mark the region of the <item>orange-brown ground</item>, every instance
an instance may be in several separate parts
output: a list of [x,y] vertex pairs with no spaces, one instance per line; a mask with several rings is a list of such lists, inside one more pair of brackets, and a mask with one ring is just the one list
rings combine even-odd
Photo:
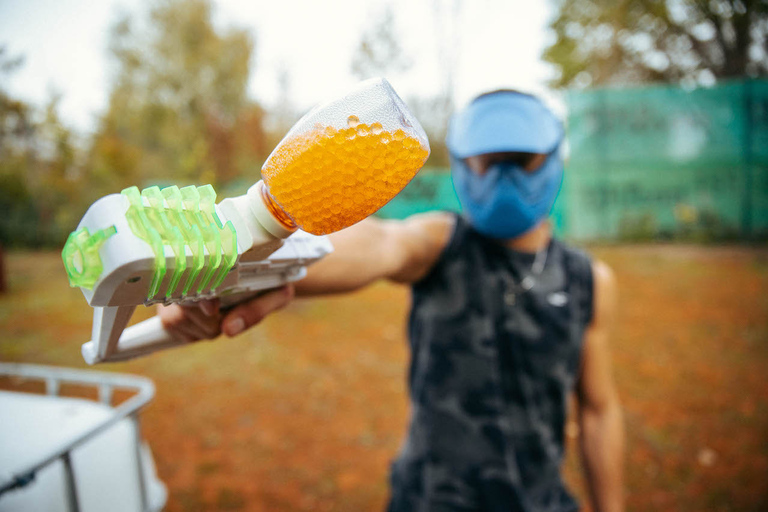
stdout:
[[[387,500],[387,466],[397,451],[408,413],[404,387],[406,358],[404,321],[409,299],[407,289],[381,283],[357,294],[337,298],[294,302],[288,309],[241,337],[169,351],[132,362],[107,365],[98,369],[147,375],[155,381],[158,394],[142,415],[143,434],[153,449],[160,477],[169,488],[168,511],[381,510]],[[625,247],[599,247],[593,251],[615,268],[621,291],[618,328],[613,343],[615,373],[623,401],[627,430],[627,484],[629,508],[634,511],[768,510],[768,317],[768,253],[765,249],[664,246]],[[57,254],[11,253],[6,259],[10,291],[0,298],[0,360],[85,367],[78,350],[90,333],[90,311],[78,290],[69,289]],[[585,496],[577,455],[577,429],[569,428],[570,450],[564,471],[580,496]]]

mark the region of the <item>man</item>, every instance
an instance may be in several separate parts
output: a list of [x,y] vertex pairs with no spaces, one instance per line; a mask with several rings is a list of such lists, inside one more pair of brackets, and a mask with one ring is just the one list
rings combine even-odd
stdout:
[[[481,95],[452,120],[447,141],[452,160],[452,175],[465,216],[441,212],[414,216],[402,221],[367,220],[330,236],[336,251],[310,268],[308,277],[295,285],[298,296],[353,291],[382,278],[413,286],[409,333],[412,360],[408,374],[412,416],[405,443],[392,468],[391,511],[563,511],[579,509],[561,480],[567,400],[572,390],[577,394],[582,452],[594,510],[603,511],[623,510],[622,483],[623,431],[620,407],[611,374],[607,343],[614,315],[615,285],[610,268],[553,238],[547,218],[561,184],[563,171],[560,149],[564,134],[561,123],[537,98],[507,89]],[[172,307],[161,313],[167,328],[189,339],[216,335],[219,329],[232,336],[288,302],[293,291],[286,287],[235,309],[222,320],[208,304],[209,315]]]

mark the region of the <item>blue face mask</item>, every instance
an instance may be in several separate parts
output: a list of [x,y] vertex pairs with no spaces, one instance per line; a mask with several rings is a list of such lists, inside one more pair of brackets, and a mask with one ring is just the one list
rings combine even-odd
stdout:
[[503,239],[515,238],[534,227],[549,214],[559,191],[563,176],[563,163],[558,151],[551,153],[542,166],[534,172],[525,171],[520,165],[508,161],[491,165],[482,176],[474,172],[461,160],[452,158],[452,174],[455,189],[465,213],[474,227],[481,233],[492,238]]

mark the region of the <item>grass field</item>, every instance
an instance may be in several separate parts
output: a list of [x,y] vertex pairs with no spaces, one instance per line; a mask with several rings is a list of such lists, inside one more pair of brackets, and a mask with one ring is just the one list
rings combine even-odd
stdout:
[[[169,488],[168,511],[288,511],[311,510],[356,511],[381,510],[387,499],[387,465],[397,452],[408,414],[405,392],[406,345],[404,321],[409,299],[408,289],[383,283],[350,296],[296,302],[240,338],[204,343],[98,369],[147,375],[156,382],[157,396],[142,415],[143,433],[153,448],[159,475]],[[624,246],[594,248],[593,252],[611,265],[617,273],[621,295],[618,329],[612,342],[615,373],[624,406],[627,431],[626,475],[629,511],[765,511],[768,505],[768,250],[742,247]],[[78,290],[69,288],[57,253],[11,253],[5,257],[10,289],[0,299],[0,360],[83,367],[79,345],[90,337],[91,311]],[[584,493],[576,449],[578,430],[568,428],[570,448],[565,468],[568,481],[581,497]]]

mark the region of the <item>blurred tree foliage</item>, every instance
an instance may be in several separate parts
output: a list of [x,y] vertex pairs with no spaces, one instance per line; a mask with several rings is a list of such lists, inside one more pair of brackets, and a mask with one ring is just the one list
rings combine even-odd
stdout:
[[543,58],[555,65],[558,75],[551,84],[558,87],[637,83],[657,81],[692,85],[711,84],[720,78],[768,75],[768,0],[556,0],[557,15],[550,25],[557,39],[544,51]]
[[[54,95],[42,114],[26,103],[10,96],[4,89],[0,87],[0,212],[0,244],[7,246],[25,246],[38,247],[56,244],[62,241],[66,235],[68,225],[72,223],[79,199],[78,180],[79,171],[76,160],[76,148],[73,133],[61,122],[58,112],[60,97]],[[0,74],[3,78],[12,73],[24,63],[22,58],[8,56],[4,48],[0,46]]]
[[[58,115],[60,97],[54,96],[43,111],[8,95],[0,84],[0,230],[0,244],[7,246],[60,247],[93,200],[132,185],[143,187],[153,184],[211,184],[232,188],[255,182],[259,167],[271,149],[264,128],[265,110],[247,98],[246,91],[254,45],[248,32],[238,29],[218,30],[213,24],[210,0],[158,0],[146,19],[121,18],[112,28],[109,49],[116,69],[108,106],[91,138],[79,141]],[[11,57],[0,46],[0,79],[22,66],[23,59]]]
[[387,5],[381,15],[376,17],[376,22],[364,32],[353,57],[352,66],[353,74],[361,80],[373,77],[386,75],[392,72],[404,72],[412,66],[412,62],[408,59],[399,43],[395,28],[395,21],[392,7]]
[[[413,64],[400,44],[396,26],[396,18],[390,5],[384,7],[382,12],[375,17],[375,22],[364,31],[353,56],[351,67],[353,75],[362,80],[381,76],[386,77],[408,71]],[[431,153],[427,165],[431,167],[447,168],[449,164],[448,152],[444,142],[447,122],[453,109],[449,94],[443,94],[437,97],[409,97],[406,102],[425,130],[430,141]]]
[[226,184],[246,174],[253,180],[255,171],[268,152],[263,126],[264,113],[260,106],[248,100],[246,92],[254,44],[249,32],[238,29],[217,31],[212,22],[212,6],[208,0],[161,0],[151,11],[145,25],[125,16],[113,26],[109,48],[117,67],[108,107],[95,135],[87,164],[95,184],[116,192],[127,186],[155,183]]
[[445,140],[447,133],[448,122],[454,110],[452,99],[445,94],[440,94],[433,97],[409,97],[407,104],[424,129],[430,142],[430,155],[425,167],[447,171],[450,166],[450,157]]

